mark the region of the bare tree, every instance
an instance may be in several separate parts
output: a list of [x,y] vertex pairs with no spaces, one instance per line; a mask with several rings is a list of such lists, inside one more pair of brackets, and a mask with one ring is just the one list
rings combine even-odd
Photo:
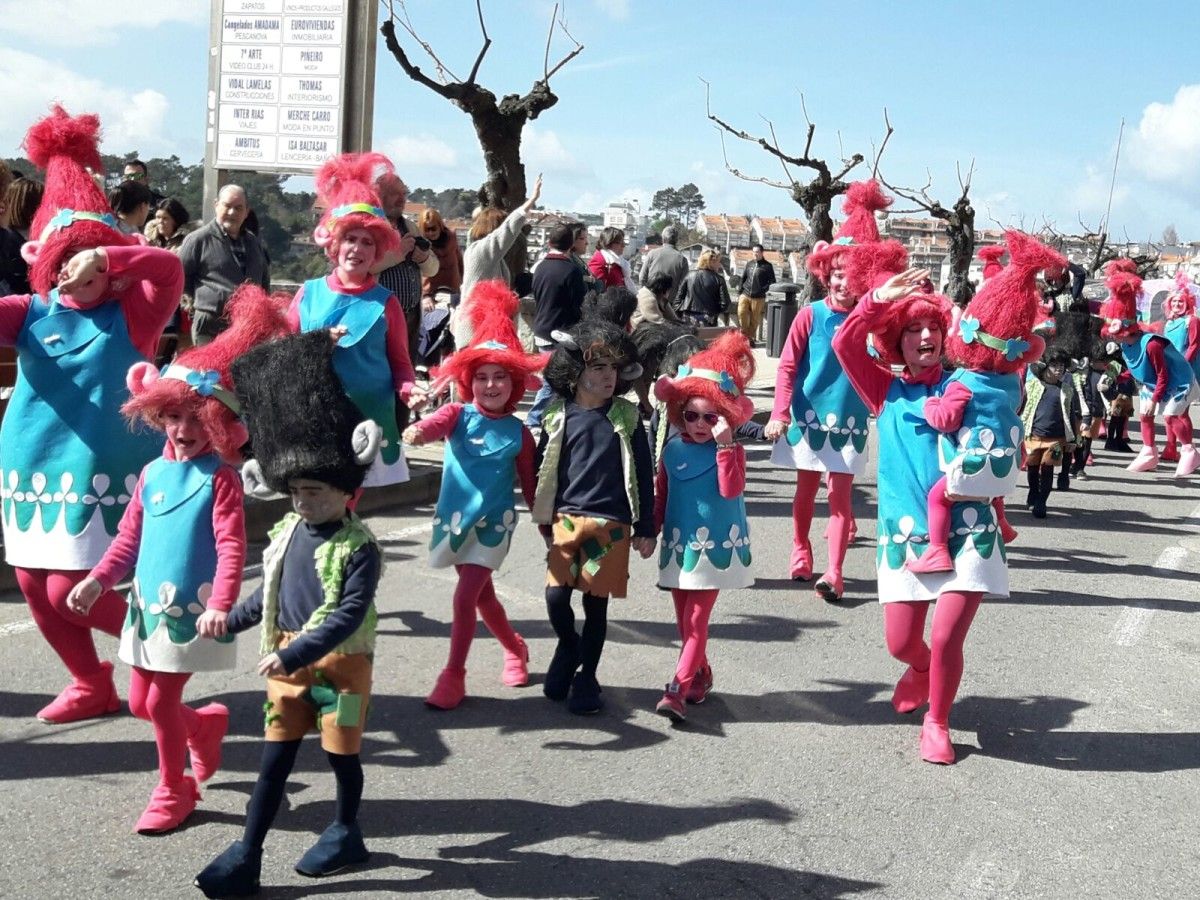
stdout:
[[[725,168],[733,175],[743,180],[765,184],[785,190],[805,212],[808,222],[809,234],[805,242],[808,250],[819,240],[831,241],[833,236],[831,209],[833,199],[844,193],[850,185],[843,179],[851,170],[863,162],[864,155],[856,153],[847,158],[843,156],[841,169],[835,173],[824,159],[813,156],[811,152],[816,127],[808,115],[803,94],[801,94],[801,106],[807,125],[807,131],[804,149],[800,155],[787,154],[781,149],[773,123],[769,118],[762,117],[770,133],[770,139],[754,135],[733,126],[711,112],[711,84],[702,78],[706,88],[706,115],[720,134]],[[730,164],[725,145],[725,133],[756,145],[779,161],[787,182],[760,176],[747,175]],[[788,166],[810,169],[815,173],[807,182],[799,181]],[[815,281],[809,276],[807,293],[811,296],[815,289]]]
[[[550,78],[585,48],[570,33],[556,3],[553,10],[545,47],[542,75],[524,95],[509,94],[498,100],[493,92],[477,83],[478,72],[492,43],[487,31],[480,0],[476,0],[476,9],[483,42],[466,79],[461,79],[446,66],[429,44],[420,38],[412,24],[403,0],[380,0],[386,3],[387,17],[380,28],[386,46],[408,77],[451,102],[470,116],[483,151],[487,179],[480,189],[480,205],[512,210],[525,201],[527,188],[525,170],[519,156],[523,127],[559,101],[550,88]],[[433,61],[437,77],[433,79],[413,63],[397,39],[397,23]],[[550,65],[550,50],[555,31],[560,31],[573,43],[573,48],[554,64]],[[524,241],[519,241],[508,261],[514,272],[524,271],[526,258]]]
[[[975,249],[975,222],[976,212],[969,197],[974,168],[973,158],[964,179],[960,164],[955,164],[961,194],[949,209],[928,193],[933,178],[928,171],[926,183],[919,189],[903,188],[892,185],[879,173],[879,181],[899,196],[917,205],[916,210],[896,210],[893,214],[923,211],[942,221],[949,243],[950,273],[948,291],[949,298],[958,305],[965,306],[974,295],[974,287],[968,276]],[[884,114],[886,129],[884,144],[893,131],[885,109]]]

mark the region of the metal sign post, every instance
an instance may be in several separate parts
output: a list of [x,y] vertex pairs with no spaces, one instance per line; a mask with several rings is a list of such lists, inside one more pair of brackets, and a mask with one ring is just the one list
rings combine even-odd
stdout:
[[307,175],[336,153],[368,149],[372,138],[377,10],[376,0],[212,0],[204,182],[204,211],[210,209],[220,187],[230,181],[229,172],[239,170]]

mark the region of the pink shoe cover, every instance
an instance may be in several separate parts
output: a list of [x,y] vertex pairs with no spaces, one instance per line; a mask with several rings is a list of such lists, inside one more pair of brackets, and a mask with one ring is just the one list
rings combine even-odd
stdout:
[[211,703],[197,710],[200,725],[196,734],[187,740],[193,774],[197,782],[204,782],[210,779],[220,767],[222,751],[222,742],[228,730],[229,714],[227,707],[219,703]]
[[950,765],[955,762],[955,755],[947,724],[932,722],[927,715],[923,723],[920,739],[920,753],[922,760],[935,764]]
[[909,666],[898,681],[895,688],[891,702],[897,713],[906,714],[913,712],[928,702],[929,690],[929,671],[920,672]]
[[1144,473],[1154,471],[1158,465],[1159,457],[1155,449],[1151,447],[1144,446],[1135,459],[1126,467],[1127,471]]
[[826,602],[835,602],[841,600],[844,593],[844,586],[841,574],[830,571],[823,575],[816,583],[814,587],[815,592]]
[[812,578],[813,570],[813,558],[811,544],[807,543],[793,548],[790,564],[790,577],[794,580],[807,581]]
[[1200,455],[1193,445],[1186,445],[1181,448],[1179,461],[1175,473],[1175,477],[1179,478],[1191,476],[1200,466]]
[[101,662],[101,672],[87,678],[74,680],[59,694],[57,698],[38,712],[37,719],[49,724],[64,724],[112,714],[119,710],[120,702],[113,679],[113,665],[109,662]]
[[529,653],[528,648],[521,636],[517,634],[517,640],[519,644],[519,650],[516,654],[505,649],[505,662],[501,681],[507,686],[516,687],[528,685],[528,669]]
[[159,784],[152,794],[149,804],[135,825],[135,831],[142,834],[157,834],[173,830],[182,824],[195,808],[200,796],[196,783],[192,777],[184,776],[179,784],[174,786]]
[[918,558],[906,561],[905,566],[911,572],[921,574],[945,572],[954,571],[953,561],[950,555],[948,545],[937,543],[930,543],[924,554]]
[[686,702],[695,705],[702,704],[707,698],[713,687],[714,681],[711,667],[706,665],[702,667],[697,671],[690,684],[686,693]]
[[458,706],[465,697],[465,668],[457,669],[445,668],[439,675],[434,688],[425,701],[426,705],[436,709],[451,710]]

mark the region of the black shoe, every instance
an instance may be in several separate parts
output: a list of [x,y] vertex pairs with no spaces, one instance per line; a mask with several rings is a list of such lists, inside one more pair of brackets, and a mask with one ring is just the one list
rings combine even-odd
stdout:
[[335,874],[349,866],[364,862],[369,858],[369,852],[366,848],[360,828],[357,824],[349,826],[335,822],[328,827],[318,840],[302,857],[294,867],[297,873],[310,877],[323,877]]
[[248,847],[240,840],[232,844],[197,875],[193,883],[209,898],[242,897],[259,893],[262,850]]
[[544,695],[550,699],[556,701],[566,700],[571,686],[571,682],[579,665],[578,651],[577,646],[570,646],[560,640],[545,675],[543,690]]
[[1067,472],[1061,472],[1057,478],[1057,482],[1056,489],[1060,491],[1070,491],[1070,474]]
[[576,674],[571,685],[568,706],[569,711],[577,715],[592,715],[600,712],[604,705],[601,688],[595,676],[587,676],[581,672]]

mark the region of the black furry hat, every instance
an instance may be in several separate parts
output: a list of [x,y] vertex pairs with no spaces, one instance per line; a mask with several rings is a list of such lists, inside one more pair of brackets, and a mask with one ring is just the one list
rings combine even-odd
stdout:
[[627,327],[637,304],[636,296],[623,287],[609,287],[603,293],[589,292],[584,297],[581,307],[581,320],[605,320],[623,329]]
[[612,361],[619,372],[615,395],[625,394],[642,373],[637,349],[631,337],[617,326],[603,320],[583,320],[568,332],[554,332],[552,336],[558,344],[543,372],[543,378],[558,395],[569,399],[573,398],[579,378],[588,363],[598,360]]
[[236,359],[231,369],[251,441],[253,459],[247,463],[243,473],[249,493],[263,493],[257,488],[263,483],[276,493],[287,494],[290,479],[303,478],[323,482],[352,495],[362,484],[367,468],[379,449],[379,427],[367,420],[348,397],[333,368],[334,346],[327,331],[322,330],[285,337],[259,346]]
[[1070,310],[1055,314],[1056,327],[1054,336],[1048,343],[1044,357],[1048,357],[1052,351],[1065,354],[1068,358],[1082,362],[1091,355],[1093,340],[1099,336],[1101,322],[1085,310]]

